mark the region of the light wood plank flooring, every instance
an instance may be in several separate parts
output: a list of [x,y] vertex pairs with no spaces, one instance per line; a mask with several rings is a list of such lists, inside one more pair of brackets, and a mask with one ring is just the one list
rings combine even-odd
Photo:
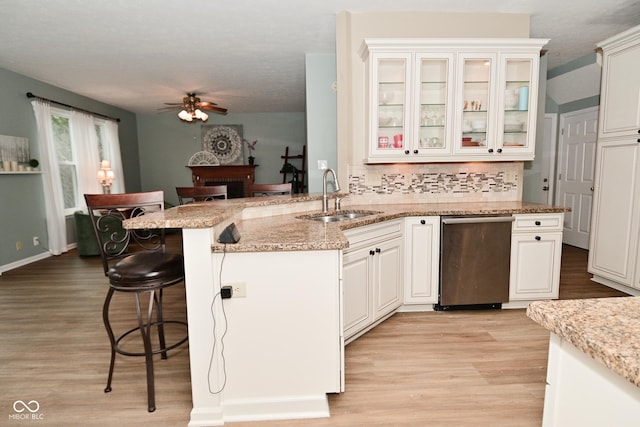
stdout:
[[[536,426],[541,425],[548,342],[548,333],[526,317],[523,310],[399,313],[346,348],[346,393],[330,396],[331,418],[323,419],[245,423],[227,423],[231,426],[273,427],[390,426]],[[168,360],[156,359],[156,412],[146,412],[146,388],[143,358],[117,357],[112,393],[103,393],[109,362],[109,348],[100,313],[107,286],[98,257],[82,258],[72,251],[64,255],[50,258],[4,273],[0,278],[0,426],[186,426],[191,408],[188,349],[184,347],[171,353]],[[586,271],[587,251],[565,246],[561,279],[561,298],[575,298],[620,296],[624,294],[591,282]],[[40,406],[37,420],[12,420],[13,402],[36,400]],[[184,318],[184,290],[181,286],[167,291],[166,305],[176,307],[168,316]],[[131,300],[118,295],[112,312],[124,321],[134,320]],[[180,331],[170,331],[176,337]]]

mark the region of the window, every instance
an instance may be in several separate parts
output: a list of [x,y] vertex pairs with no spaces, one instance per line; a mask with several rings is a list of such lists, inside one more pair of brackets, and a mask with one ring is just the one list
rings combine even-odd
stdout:
[[[56,156],[58,164],[63,196],[65,215],[71,215],[76,211],[83,208],[83,203],[81,199],[78,182],[80,174],[80,169],[78,152],[79,144],[91,142],[74,140],[71,128],[71,122],[72,118],[70,112],[59,109],[52,109],[52,113],[51,117]],[[110,151],[105,140],[105,120],[94,119],[94,129],[96,133],[97,149],[101,160],[111,160],[108,154]],[[99,166],[97,163],[94,168],[96,172]]]

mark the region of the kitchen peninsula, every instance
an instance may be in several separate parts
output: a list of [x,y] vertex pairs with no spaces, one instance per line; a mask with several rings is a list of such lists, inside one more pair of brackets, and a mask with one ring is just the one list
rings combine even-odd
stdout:
[[551,332],[543,420],[543,426],[609,426],[626,427],[637,426],[640,418],[640,340],[637,335],[640,328],[640,297],[617,297],[611,298],[533,302],[528,306],[527,316]]
[[[350,195],[342,209],[353,212],[372,211],[372,215],[333,223],[310,221],[307,216],[320,212],[321,195],[294,195],[207,202],[181,206],[125,221],[126,228],[182,228],[185,262],[191,379],[193,406],[189,426],[221,425],[233,421],[306,418],[330,416],[326,394],[344,391],[343,250],[349,249],[349,241],[345,233],[358,228],[418,217],[436,218],[442,215],[478,215],[482,214],[555,215],[555,221],[567,209],[520,202],[386,204],[378,199]],[[235,222],[241,237],[237,244],[221,244],[217,240],[222,229]],[[238,291],[231,299],[221,300],[220,286],[231,286]]]

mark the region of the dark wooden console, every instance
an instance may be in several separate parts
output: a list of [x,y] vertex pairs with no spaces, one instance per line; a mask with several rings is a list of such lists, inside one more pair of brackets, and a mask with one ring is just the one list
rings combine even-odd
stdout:
[[227,165],[223,166],[188,166],[192,172],[192,181],[194,186],[215,185],[227,185],[227,190],[228,198],[232,198],[251,197],[249,189],[249,185],[255,182],[255,169],[258,165]]

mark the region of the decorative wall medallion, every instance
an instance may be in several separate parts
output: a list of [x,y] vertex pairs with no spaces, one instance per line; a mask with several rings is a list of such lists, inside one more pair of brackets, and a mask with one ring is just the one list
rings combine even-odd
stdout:
[[213,153],[222,165],[239,164],[243,164],[242,125],[202,125],[203,150]]
[[206,151],[199,151],[194,154],[190,159],[187,166],[216,166],[220,165],[220,162],[216,156],[212,152]]

